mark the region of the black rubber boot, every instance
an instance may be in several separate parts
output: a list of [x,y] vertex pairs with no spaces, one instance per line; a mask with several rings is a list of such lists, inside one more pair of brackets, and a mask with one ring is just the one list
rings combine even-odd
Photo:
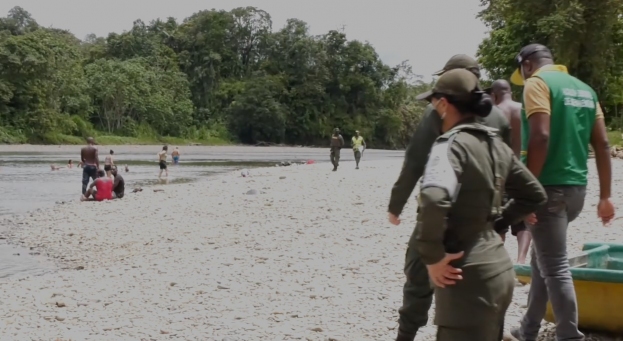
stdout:
[[415,337],[415,334],[409,334],[402,332],[399,329],[398,334],[396,340],[397,341],[414,341]]

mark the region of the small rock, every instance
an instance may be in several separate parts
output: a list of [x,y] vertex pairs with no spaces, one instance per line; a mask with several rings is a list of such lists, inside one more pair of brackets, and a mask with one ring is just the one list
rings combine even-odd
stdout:
[[228,286],[220,285],[217,286],[218,289],[222,289],[225,290],[230,289]]
[[169,334],[169,332],[164,330],[160,330],[160,333],[163,334]]
[[257,195],[258,193],[258,191],[254,189],[252,189],[248,191],[245,193],[248,195]]
[[280,176],[279,179],[286,179],[286,176]]
[[58,301],[56,302],[56,306],[62,308],[62,307],[66,307],[66,304],[64,302]]
[[172,287],[176,285],[178,283],[174,282],[171,282],[170,285]]
[[83,270],[86,268],[83,266],[79,266],[74,269],[78,270]]
[[64,321],[65,319],[66,318],[61,316],[57,316],[54,318],[58,321]]
[[315,332],[323,332],[323,329],[319,327],[315,327],[315,328],[310,329]]

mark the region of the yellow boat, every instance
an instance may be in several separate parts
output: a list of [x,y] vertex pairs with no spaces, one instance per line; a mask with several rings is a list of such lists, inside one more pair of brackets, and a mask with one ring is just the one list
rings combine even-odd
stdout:
[[[617,334],[623,334],[623,287],[623,245],[619,244],[599,243],[586,243],[583,247],[583,253],[576,257],[570,258],[571,270],[578,302],[579,326],[584,329],[609,332]],[[531,267],[527,265],[515,265],[515,270],[518,280],[523,283],[531,283]],[[551,306],[548,302],[545,320],[549,322],[555,322]]]

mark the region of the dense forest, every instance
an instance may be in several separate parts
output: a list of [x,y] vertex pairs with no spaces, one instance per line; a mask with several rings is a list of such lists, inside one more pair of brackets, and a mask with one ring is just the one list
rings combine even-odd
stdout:
[[[622,104],[623,100],[623,0],[480,0],[483,9],[478,16],[489,28],[489,34],[480,45],[478,53],[480,62],[492,79],[508,78],[516,67],[513,58],[522,47],[531,43],[541,43],[552,49],[556,62],[567,66],[570,73],[590,85],[596,90],[610,127],[616,129],[623,128]],[[613,134],[620,140],[621,136]],[[521,89],[517,88],[518,95]]]
[[320,36],[311,36],[306,22],[290,18],[282,29],[274,30],[269,13],[253,7],[239,8],[229,11],[208,10],[198,12],[180,22],[172,18],[145,23],[137,19],[129,31],[101,37],[89,35],[82,41],[66,30],[42,27],[23,8],[15,7],[0,22],[0,142],[79,143],[86,136],[98,136],[100,141],[125,141],[112,136],[127,137],[134,141],[173,137],[199,141],[261,142],[307,145],[325,144],[334,127],[339,127],[348,138],[357,128],[373,147],[403,147],[423,110],[423,104],[415,101],[413,96],[428,86],[415,77],[406,62],[396,66],[385,65],[370,44],[348,39],[343,32],[332,31]]
[[[370,43],[348,40],[344,32],[334,30],[318,36],[311,35],[307,23],[291,18],[283,28],[274,28],[269,13],[253,7],[200,11],[181,21],[171,18],[149,22],[135,21],[129,31],[101,37],[90,35],[81,40],[65,29],[41,27],[26,10],[16,6],[0,22],[0,143],[82,143],[85,136],[95,136],[100,143],[148,143],[158,141],[217,143],[263,143],[306,145],[325,145],[334,127],[339,127],[347,139],[356,130],[360,130],[370,146],[378,148],[400,148],[405,146],[424,109],[424,105],[413,97],[432,86],[413,73],[407,62],[392,66],[384,64]],[[537,41],[551,47],[558,62],[567,65],[571,73],[596,88],[610,126],[619,130],[623,125],[623,0],[481,0],[483,10],[478,16],[490,30],[478,50],[478,57],[489,79],[508,78],[515,68],[513,58],[523,45]],[[516,88],[516,99],[522,89]]]

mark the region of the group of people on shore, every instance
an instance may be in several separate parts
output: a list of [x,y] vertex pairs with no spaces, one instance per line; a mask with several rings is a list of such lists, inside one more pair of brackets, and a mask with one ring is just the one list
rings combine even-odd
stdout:
[[[596,212],[605,226],[614,218],[615,209],[610,199],[611,181],[611,160],[603,113],[594,90],[568,73],[566,67],[554,64],[552,52],[543,45],[533,44],[523,47],[516,56],[517,70],[511,79],[512,83],[524,87],[522,104],[512,100],[510,83],[500,79],[486,89],[479,85],[480,67],[476,60],[466,55],[455,55],[435,75],[439,77],[433,89],[416,97],[429,103],[407,149],[401,174],[392,189],[388,212],[389,223],[399,225],[399,217],[418,180],[420,184],[416,227],[409,241],[405,259],[405,281],[397,341],[413,341],[419,329],[426,325],[434,294],[436,305],[434,322],[438,327],[437,340],[469,341],[536,340],[549,300],[555,316],[557,340],[583,340],[584,336],[578,329],[578,309],[566,248],[567,227],[582,211],[586,193],[589,144],[593,147],[600,183],[600,197]],[[504,336],[504,317],[512,299],[515,282],[513,264],[504,246],[505,237],[509,229],[519,239],[518,263],[524,263],[531,242],[531,262],[532,276],[527,308],[520,325]]]
[[[98,150],[95,146],[95,140],[90,136],[87,140],[87,145],[81,149],[81,162],[83,170],[82,179],[82,194],[81,201],[102,201],[107,200],[120,199],[124,196],[125,188],[125,181],[119,172],[113,158],[114,151],[110,150],[104,161],[104,170],[100,169]],[[126,164],[126,172],[130,171]],[[93,180],[90,185],[89,180]]]
[[[119,199],[124,196],[125,186],[125,181],[119,172],[114,162],[114,151],[110,150],[104,161],[104,170],[100,169],[98,150],[95,146],[95,141],[91,136],[87,140],[87,145],[81,149],[81,159],[80,166],[83,170],[82,181],[82,201],[101,201],[106,200]],[[168,156],[168,146],[165,145],[157,155],[159,164],[160,172],[158,176],[160,179],[164,171],[167,178],[168,176],[167,158]],[[180,154],[179,148],[176,146],[171,155],[174,165],[179,164]],[[72,167],[72,160],[69,160],[68,168]],[[129,172],[127,164],[124,171]],[[91,179],[91,185],[88,184]]]

